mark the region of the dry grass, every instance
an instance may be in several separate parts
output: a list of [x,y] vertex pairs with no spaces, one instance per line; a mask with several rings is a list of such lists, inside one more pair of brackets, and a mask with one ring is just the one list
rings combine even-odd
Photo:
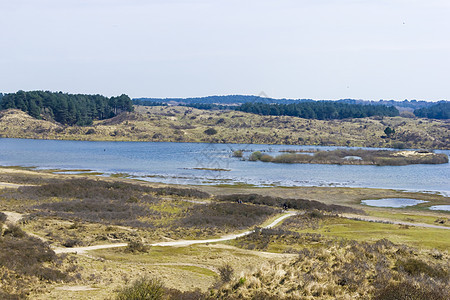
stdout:
[[[428,253],[415,250],[407,247],[395,245],[386,240],[381,240],[375,243],[363,243],[351,242],[347,244],[337,243],[331,246],[312,249],[307,249],[300,251],[298,259],[288,261],[282,264],[276,263],[267,263],[261,267],[249,272],[241,273],[228,283],[221,286],[214,294],[218,299],[226,299],[230,296],[234,299],[252,299],[260,297],[271,299],[368,299],[375,295],[380,299],[395,299],[383,296],[392,293],[390,285],[408,285],[417,287],[425,298],[407,298],[411,299],[446,299],[450,296],[449,291],[444,288],[448,285],[448,265],[443,258],[436,259]],[[413,273],[402,267],[412,254],[419,258],[409,263],[413,265]],[[403,294],[409,291],[398,291],[397,299],[405,299]]]

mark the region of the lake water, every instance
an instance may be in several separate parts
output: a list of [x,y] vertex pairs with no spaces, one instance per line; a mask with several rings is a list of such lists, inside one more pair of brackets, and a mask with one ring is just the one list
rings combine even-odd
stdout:
[[432,206],[428,208],[431,210],[435,210],[450,211],[450,205],[435,205],[437,206]]
[[426,201],[413,199],[403,198],[383,198],[385,199],[369,200],[365,200],[361,201],[362,204],[375,207],[384,207],[399,208],[411,206],[414,206],[421,203],[425,203],[429,201]]
[[[242,183],[260,186],[320,186],[386,188],[416,191],[439,192],[450,195],[450,164],[430,165],[388,166],[324,165],[316,164],[280,164],[244,161],[231,156],[234,150],[243,150],[246,157],[253,151],[266,151],[272,155],[277,155],[280,150],[319,149],[323,150],[338,148],[334,147],[270,145],[218,144],[184,143],[130,142],[100,142],[12,139],[0,138],[0,165],[11,166],[35,167],[43,169],[60,169],[69,171],[83,169],[104,173],[106,175],[117,173],[125,173],[134,178],[155,182],[186,184],[235,184]],[[230,171],[201,170],[197,168],[225,169]],[[449,155],[450,151],[436,151]]]

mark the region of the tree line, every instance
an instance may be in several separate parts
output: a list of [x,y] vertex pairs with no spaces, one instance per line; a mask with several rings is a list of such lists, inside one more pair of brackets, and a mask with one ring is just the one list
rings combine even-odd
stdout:
[[440,102],[436,104],[429,107],[421,108],[422,109],[417,109],[414,111],[414,115],[418,117],[426,118],[439,119],[450,119],[450,102]]
[[349,104],[330,101],[317,101],[313,102],[303,102],[292,104],[276,104],[254,103],[245,103],[233,109],[240,111],[262,115],[287,116],[292,116],[310,119],[328,120],[332,119],[360,118],[375,116],[388,116],[390,117],[399,115],[399,111],[394,106],[376,105]]
[[132,101],[127,95],[123,94],[117,97],[107,97],[100,95],[74,94],[69,94],[60,92],[38,91],[19,91],[15,93],[5,94],[0,99],[0,109],[19,109],[38,119],[51,119],[66,125],[77,125],[82,126],[91,125],[94,120],[100,120],[110,118],[124,111],[133,111]]
[[[192,105],[193,104],[240,105],[240,104],[257,102],[269,104],[290,104],[303,102],[330,101],[329,99],[321,99],[317,100],[307,99],[287,99],[289,98],[278,99],[267,97],[248,95],[225,95],[219,96],[212,96],[189,98],[138,98],[133,100],[139,101],[140,105],[146,105],[143,103],[168,103]],[[435,104],[433,102],[418,100],[406,100],[402,101],[388,100],[372,100],[350,99],[342,99],[333,101],[334,102],[350,104],[375,105],[379,105],[394,106],[398,108],[409,109],[413,110],[428,107]]]

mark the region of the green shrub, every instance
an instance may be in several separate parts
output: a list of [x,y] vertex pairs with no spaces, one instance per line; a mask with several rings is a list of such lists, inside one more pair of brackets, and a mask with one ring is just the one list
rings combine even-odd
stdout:
[[265,154],[260,157],[260,161],[265,162],[272,162],[273,158],[272,156]]
[[147,253],[150,247],[144,244],[140,241],[136,241],[130,241],[125,249],[126,252],[137,253],[135,252],[140,252]]
[[305,154],[299,154],[285,153],[287,154],[282,154],[275,157],[273,160],[274,163],[307,163],[311,161],[312,157],[312,156]]
[[217,134],[217,130],[213,128],[209,128],[205,130],[204,133],[208,135],[213,135]]
[[165,290],[163,285],[160,280],[156,279],[152,279],[145,277],[136,280],[130,285],[125,287],[118,291],[116,298],[118,300],[156,300],[163,299],[165,294]]
[[252,161],[257,161],[261,159],[262,155],[263,154],[259,151],[255,151],[257,152],[254,152],[250,155],[249,160]]
[[71,248],[77,246],[81,246],[83,244],[81,240],[76,238],[72,239],[68,239],[61,244],[65,247]]
[[242,158],[243,156],[243,151],[241,150],[237,150],[233,152],[233,157],[235,157]]

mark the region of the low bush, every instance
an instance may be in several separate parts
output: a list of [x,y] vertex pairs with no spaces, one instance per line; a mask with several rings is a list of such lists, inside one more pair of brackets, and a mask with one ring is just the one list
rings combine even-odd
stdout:
[[235,157],[242,158],[243,156],[243,151],[241,150],[237,150],[233,152],[233,157]]
[[378,166],[390,165],[397,166],[413,164],[437,164],[448,163],[448,156],[445,154],[430,153],[408,152],[408,155],[404,155],[402,152],[386,150],[374,150],[352,149],[338,149],[331,151],[317,151],[312,155],[292,153],[285,153],[274,157],[267,155],[262,155],[259,151],[252,153],[249,159],[251,161],[258,161],[278,163],[302,163],[325,164],[380,165]]
[[322,235],[313,233],[300,233],[292,231],[279,228],[265,228],[263,229],[256,229],[255,231],[248,235],[241,237],[236,240],[236,245],[241,248],[252,250],[260,250],[265,251],[269,250],[269,246],[272,244],[278,244],[294,246],[303,245],[311,243],[324,242],[322,239]]
[[231,281],[232,278],[234,274],[234,270],[232,266],[228,264],[226,264],[220,267],[219,268],[219,273],[221,281],[225,283]]
[[164,299],[165,292],[165,288],[160,280],[151,278],[144,277],[136,280],[130,285],[123,288],[118,291],[116,298],[118,300],[155,300]]
[[146,245],[140,241],[136,240],[132,241],[130,241],[125,249],[125,252],[138,253],[138,252],[145,253],[149,251],[150,248],[151,247]]
[[217,130],[214,128],[209,128],[205,130],[204,133],[208,135],[213,135],[217,134]]
[[81,240],[77,239],[68,239],[62,243],[62,246],[70,248],[78,246],[82,246],[83,244]]
[[150,194],[163,195],[171,195],[183,197],[210,198],[210,194],[194,189],[190,189],[167,187],[156,188],[135,184],[114,181],[114,182],[98,180],[84,179],[73,179],[69,180],[54,180],[53,182],[38,186],[24,186],[19,188],[19,192],[13,195],[20,196],[19,194],[32,199],[39,199],[53,197],[76,199],[106,199],[127,201],[132,197],[146,202],[155,200]]
[[376,293],[373,299],[376,300],[442,300],[446,300],[450,299],[450,293],[447,287],[431,284],[430,283],[424,284],[418,284],[411,281],[406,280],[398,283],[390,283],[376,291]]
[[28,217],[45,216],[57,217],[70,220],[78,219],[82,221],[101,223],[109,225],[122,225],[136,227],[147,227],[151,228],[155,226],[150,219],[159,219],[171,214],[149,208],[158,204],[162,201],[158,196],[168,196],[192,198],[210,198],[209,194],[199,190],[170,187],[151,187],[128,183],[86,179],[75,179],[73,180],[57,180],[41,186],[30,186],[22,187],[17,191],[12,191],[6,196],[15,199],[25,199],[29,201],[41,203],[30,207],[35,211]]
[[199,290],[189,291],[185,291],[183,292],[176,289],[170,289],[165,287],[162,282],[158,279],[145,277],[141,277],[133,282],[129,285],[122,288],[117,291],[116,300],[187,300],[203,300],[210,299],[207,295],[203,293]]
[[409,258],[405,260],[398,260],[396,263],[396,270],[403,271],[413,276],[417,276],[423,274],[425,274],[430,277],[435,278],[448,278],[449,274],[447,270],[438,265],[431,265],[431,264],[418,259],[413,258]]
[[282,154],[278,156],[275,157],[272,161],[272,162],[277,163],[307,163],[311,162],[312,158],[312,156],[305,154],[293,154],[287,153],[289,154]]
[[247,204],[231,203],[213,203],[206,205],[198,205],[188,211],[186,216],[177,222],[177,225],[184,227],[210,228],[229,229],[242,229],[262,223],[270,216],[278,211],[269,207],[256,206]]
[[264,196],[256,194],[233,194],[229,195],[216,196],[216,200],[220,201],[250,203],[260,205],[264,205],[276,207],[281,207],[290,209],[309,210],[315,209],[329,212],[340,213],[365,213],[361,210],[360,210],[344,206],[336,205],[328,205],[318,201],[301,199],[282,198],[278,197]]
[[59,271],[48,266],[44,266],[45,263],[56,263],[57,257],[53,250],[51,250],[49,246],[36,238],[23,235],[5,235],[0,238],[0,265],[9,269],[19,274],[38,277],[41,280],[58,281],[67,279],[67,275]]
[[257,161],[261,159],[262,155],[263,154],[259,151],[255,151],[257,152],[254,152],[250,155],[249,160],[252,161]]
[[4,223],[7,219],[7,215],[1,212],[0,213],[0,223]]
[[78,199],[74,200],[70,200],[43,204],[33,207],[40,210],[38,212],[34,212],[31,216],[56,216],[60,218],[71,220],[75,219],[79,219],[83,221],[107,224],[122,225],[138,227],[152,227],[151,224],[139,221],[137,218],[147,216],[155,213],[143,205],[138,203],[131,203],[122,201],[101,199],[85,199],[81,200]]
[[25,237],[26,234],[25,233],[20,227],[14,224],[8,224],[7,228],[3,231],[3,236],[11,236],[17,238],[21,238]]
[[269,162],[273,161],[273,157],[269,155],[265,154],[261,156],[259,160],[263,162]]

